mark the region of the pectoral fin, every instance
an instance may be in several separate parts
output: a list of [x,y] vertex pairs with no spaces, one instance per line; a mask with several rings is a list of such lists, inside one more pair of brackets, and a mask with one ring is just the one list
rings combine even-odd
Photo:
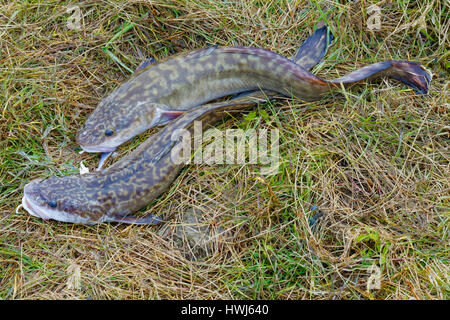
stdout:
[[186,111],[170,110],[165,110],[161,112],[161,116],[160,119],[159,124],[162,124],[174,119],[184,114],[185,112]]
[[106,161],[110,156],[113,152],[103,152],[105,153],[101,153],[101,155],[98,166],[96,170],[96,171],[100,171],[105,163]]

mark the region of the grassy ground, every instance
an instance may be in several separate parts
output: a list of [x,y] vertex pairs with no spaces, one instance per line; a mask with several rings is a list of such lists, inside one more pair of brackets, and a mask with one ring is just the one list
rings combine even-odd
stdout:
[[[449,124],[448,79],[449,73],[448,2],[438,0],[420,1],[381,1],[381,30],[369,31],[366,27],[370,0],[344,4],[337,1],[152,1],[152,6],[141,0],[127,5],[113,1],[24,1],[17,2],[0,1],[0,299],[94,298],[151,299],[166,298],[223,299],[449,299]],[[168,192],[146,210],[163,215],[169,222],[153,227],[107,224],[90,227],[39,220],[16,208],[20,204],[24,185],[33,178],[77,172],[81,160],[92,168],[99,156],[78,153],[74,135],[100,99],[125,80],[144,57],[164,58],[176,53],[203,47],[209,44],[259,46],[289,56],[322,19],[329,24],[336,38],[334,46],[314,72],[326,78],[333,78],[367,64],[389,59],[408,59],[424,64],[434,75],[429,95],[417,97],[412,90],[393,80],[384,80],[355,87],[339,96],[311,103],[287,100],[254,108],[257,117],[236,115],[220,125],[221,129],[236,127],[280,129],[281,165],[279,175],[260,178],[258,165],[187,165]],[[203,227],[215,237],[204,249],[201,258],[181,236],[179,225],[187,222],[184,216],[194,209],[201,214]],[[71,30],[67,27],[76,11],[66,12],[73,5],[80,6],[80,29]],[[121,156],[145,140],[148,133],[119,148]],[[381,289],[367,290],[367,281],[380,272]]]

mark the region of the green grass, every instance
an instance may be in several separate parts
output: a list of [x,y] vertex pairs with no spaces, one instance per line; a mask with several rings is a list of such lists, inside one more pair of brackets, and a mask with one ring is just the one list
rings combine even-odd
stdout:
[[[448,5],[440,1],[402,1],[382,3],[381,31],[369,32],[366,27],[368,2],[343,4],[336,1],[256,1],[237,2],[172,0],[135,4],[48,1],[1,2],[0,11],[0,298],[5,299],[102,299],[222,299],[449,299],[449,127],[448,80],[449,72]],[[165,59],[172,55],[213,44],[259,46],[290,57],[322,19],[330,25],[336,41],[324,59],[313,71],[324,78],[333,78],[374,62],[391,59],[407,59],[421,63],[434,74],[429,95],[418,96],[409,88],[393,80],[382,80],[348,88],[340,95],[312,103],[286,99],[256,107],[241,115],[234,113],[217,128],[277,128],[280,132],[280,171],[273,177],[260,176],[260,165],[187,165],[168,191],[144,210],[148,213],[161,214],[168,222],[152,227],[113,225],[80,226],[37,219],[15,208],[20,204],[24,185],[34,178],[78,172],[80,160],[93,169],[98,155],[80,154],[74,136],[101,99],[128,78],[145,57]],[[175,234],[187,223],[184,217],[191,208],[202,211],[202,223],[212,235],[222,232],[208,246],[208,254],[198,258],[189,243],[176,241]],[[70,16],[65,9],[78,4],[83,15],[80,30],[70,30],[65,26]],[[373,264],[381,270],[381,290],[365,290]],[[159,129],[154,129],[121,147],[115,161],[132,150]]]

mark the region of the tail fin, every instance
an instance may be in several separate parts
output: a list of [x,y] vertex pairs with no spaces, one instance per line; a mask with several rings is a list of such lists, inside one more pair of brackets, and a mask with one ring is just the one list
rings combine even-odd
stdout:
[[429,84],[432,78],[432,74],[419,64],[415,62],[399,60],[390,60],[388,61],[380,62],[369,65],[352,72],[342,77],[332,80],[326,80],[327,83],[342,84],[354,83],[366,79],[372,79],[384,77],[389,77],[398,80],[411,87],[419,94],[428,94]]

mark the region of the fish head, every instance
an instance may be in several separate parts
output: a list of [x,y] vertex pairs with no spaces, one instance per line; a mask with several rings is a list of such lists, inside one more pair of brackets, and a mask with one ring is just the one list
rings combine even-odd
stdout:
[[22,206],[33,216],[46,220],[51,219],[66,222],[88,224],[94,224],[100,222],[105,215],[95,196],[89,189],[81,175],[69,175],[61,177],[52,177],[44,180],[40,179],[33,180],[25,186],[22,201]]
[[159,110],[155,104],[142,101],[133,101],[125,99],[106,99],[101,102],[90,116],[89,116],[84,125],[77,133],[76,140],[83,150],[90,152],[112,152],[120,145],[148,129],[158,124],[160,115]]

